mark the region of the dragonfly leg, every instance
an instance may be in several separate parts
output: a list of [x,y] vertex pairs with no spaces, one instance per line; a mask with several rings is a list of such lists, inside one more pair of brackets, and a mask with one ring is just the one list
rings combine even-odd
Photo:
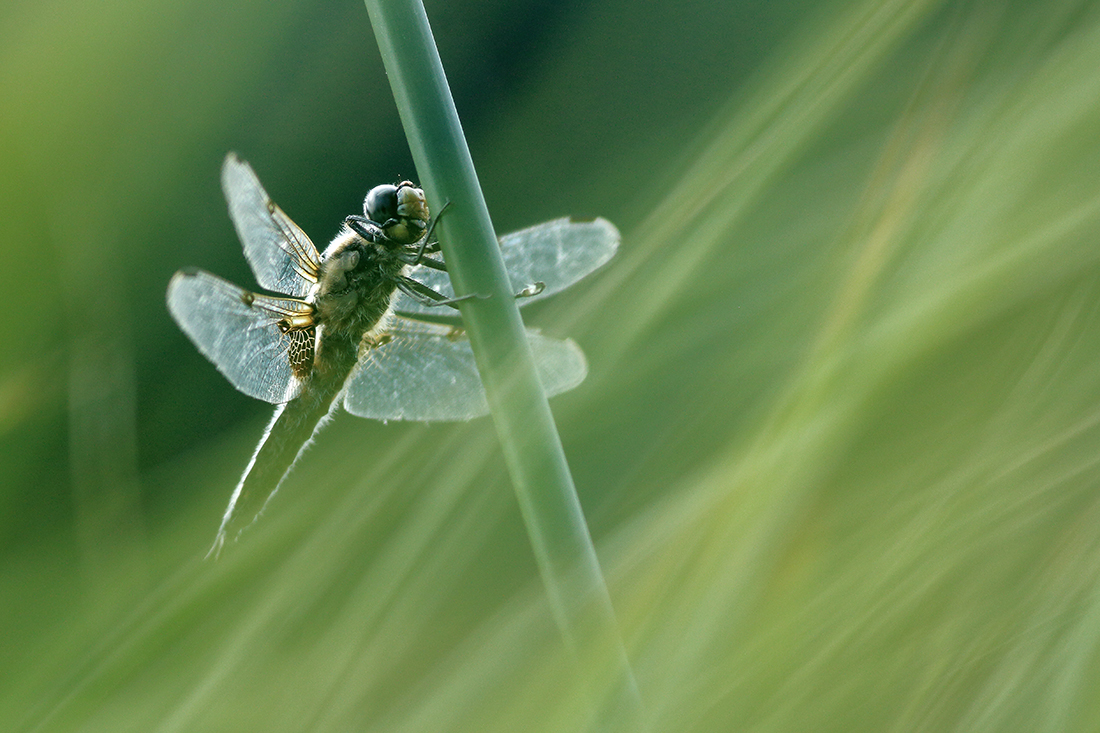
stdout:
[[351,229],[365,239],[372,241],[377,241],[386,237],[384,229],[378,223],[373,221],[362,215],[349,215],[345,220],[345,224]]
[[430,221],[421,246],[420,251],[421,256],[426,251],[438,251],[438,242],[434,242],[434,249],[428,249],[431,236],[439,220],[451,205],[451,201],[447,200],[440,209]]
[[412,265],[422,264],[433,269],[446,271],[446,265],[440,261],[424,257],[429,253],[438,253],[440,249],[438,241],[431,242],[431,236],[438,221],[450,206],[451,202],[447,201],[440,210],[430,221],[426,232],[421,241],[420,245],[415,247],[409,246],[403,254],[398,256],[400,260]]
[[397,256],[399,260],[412,265],[421,265],[433,269],[446,272],[447,270],[445,263],[439,260],[430,257],[426,257],[408,252]]
[[456,303],[475,298],[482,298],[487,297],[475,293],[453,298],[448,298],[426,285],[408,277],[401,276],[396,279],[397,288],[421,304],[428,307],[448,306],[457,309]]

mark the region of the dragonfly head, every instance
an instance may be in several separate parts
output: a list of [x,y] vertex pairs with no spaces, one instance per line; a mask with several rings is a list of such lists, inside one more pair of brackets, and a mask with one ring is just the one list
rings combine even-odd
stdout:
[[423,236],[428,224],[429,212],[423,191],[407,180],[396,185],[385,184],[374,187],[368,194],[364,202],[364,213],[367,219],[379,224],[388,238],[400,244],[410,244],[417,241]]

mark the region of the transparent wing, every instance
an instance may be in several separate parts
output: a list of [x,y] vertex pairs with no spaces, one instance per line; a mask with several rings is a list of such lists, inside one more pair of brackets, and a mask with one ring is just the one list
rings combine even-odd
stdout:
[[[394,328],[391,341],[370,350],[362,359],[350,378],[345,396],[345,408],[354,415],[381,420],[442,421],[468,420],[488,413],[488,406],[468,339],[457,335],[447,326],[401,320]],[[552,339],[529,330],[528,335],[544,388],[550,396],[572,389],[581,383],[587,374],[587,365],[583,354],[575,342]]]
[[[311,320],[312,306],[302,301],[286,298],[272,298],[252,293],[214,275],[198,270],[176,272],[170,282],[167,294],[168,308],[177,323],[199,349],[237,389],[253,397],[272,403],[282,403],[296,396],[301,388],[301,381],[312,363],[314,331]],[[302,325],[289,330],[279,326],[295,320]]]
[[[574,222],[567,218],[560,218],[503,236],[500,241],[501,252],[512,286],[519,289],[536,282],[545,282],[545,289],[538,295],[519,300],[522,305],[550,296],[574,284],[603,265],[613,257],[617,250],[620,238],[617,228],[602,217],[589,222]],[[417,265],[411,272],[412,277],[448,297],[454,295],[447,273]],[[395,309],[399,314],[415,317],[419,315],[441,316],[441,309],[426,307],[402,293],[395,301]]]
[[237,233],[243,245],[244,253],[261,287],[270,291],[297,297],[304,297],[318,280],[320,259],[316,248],[306,234],[285,215],[270,199],[250,166],[229,152],[224,162],[222,170],[222,186]]

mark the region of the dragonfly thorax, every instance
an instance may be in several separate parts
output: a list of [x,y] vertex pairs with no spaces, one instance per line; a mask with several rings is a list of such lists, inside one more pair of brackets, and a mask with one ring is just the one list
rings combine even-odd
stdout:
[[322,262],[317,290],[311,301],[315,309],[314,319],[322,328],[322,338],[340,337],[358,343],[364,334],[374,328],[387,312],[396,287],[396,280],[406,265],[385,244],[369,240],[350,230],[345,230],[326,250]]

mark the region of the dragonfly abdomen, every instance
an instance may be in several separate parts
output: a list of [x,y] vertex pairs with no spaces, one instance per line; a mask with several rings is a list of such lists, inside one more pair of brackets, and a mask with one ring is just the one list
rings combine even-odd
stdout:
[[355,363],[357,347],[341,339],[326,341],[322,334],[319,351],[324,350],[329,356],[325,369],[314,368],[297,397],[278,407],[238,485],[223,518],[212,552],[215,556],[227,539],[234,539],[260,515],[314,435],[333,408],[334,403]]

